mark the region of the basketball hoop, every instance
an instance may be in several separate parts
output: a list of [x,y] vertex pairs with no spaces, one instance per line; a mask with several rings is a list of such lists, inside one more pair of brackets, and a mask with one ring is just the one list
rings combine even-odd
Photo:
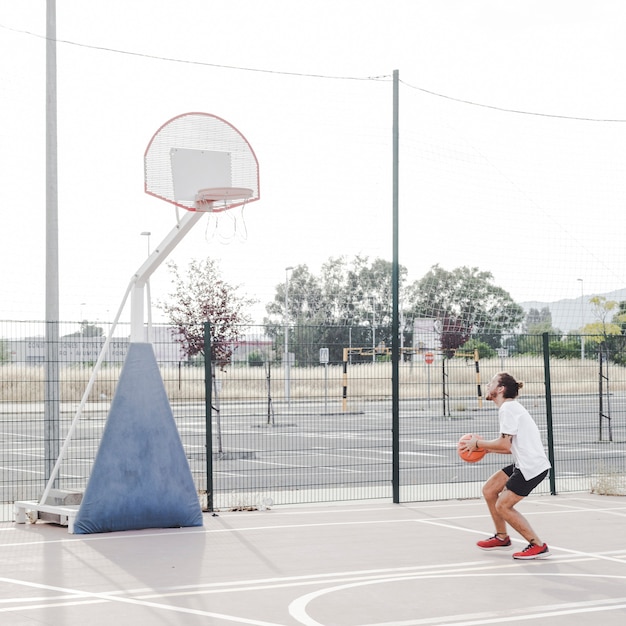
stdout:
[[253,190],[248,188],[228,187],[221,187],[219,188],[210,188],[200,189],[195,196],[194,206],[196,211],[207,212],[221,211],[231,207],[233,205],[245,204],[253,195]]
[[201,212],[218,213],[259,200],[259,171],[257,157],[246,139],[233,125],[218,117],[204,113],[187,113],[173,118],[159,128],[150,141],[144,155],[144,188],[147,193],[191,212]]

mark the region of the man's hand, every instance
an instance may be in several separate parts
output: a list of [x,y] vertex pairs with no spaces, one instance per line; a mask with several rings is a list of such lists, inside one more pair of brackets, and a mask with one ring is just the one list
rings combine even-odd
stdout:
[[462,451],[467,451],[471,452],[477,449],[477,443],[479,440],[479,436],[473,435],[470,439],[461,441],[458,448]]

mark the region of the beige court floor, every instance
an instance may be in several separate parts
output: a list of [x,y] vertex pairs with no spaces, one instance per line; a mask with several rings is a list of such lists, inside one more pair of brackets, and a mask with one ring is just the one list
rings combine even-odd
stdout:
[[[381,626],[511,624],[564,625],[623,625],[626,619],[626,498],[578,494],[562,496],[531,496],[519,507],[550,546],[552,557],[541,561],[515,562],[508,551],[489,553],[476,549],[475,541],[493,532],[484,503],[480,499],[397,505],[379,502],[276,508],[267,511],[206,513],[203,528],[150,530],[91,535],[70,535],[65,528],[49,524],[0,524],[0,624],[10,626],[39,626],[213,625],[244,624],[276,626]],[[526,543],[514,536],[516,549]]]

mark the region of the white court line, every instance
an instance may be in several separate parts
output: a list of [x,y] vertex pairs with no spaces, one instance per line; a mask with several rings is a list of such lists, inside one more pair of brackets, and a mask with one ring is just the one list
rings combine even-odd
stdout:
[[[476,515],[463,515],[439,517],[435,519],[410,517],[397,519],[375,520],[358,520],[323,522],[313,522],[273,525],[269,525],[229,528],[207,528],[206,526],[181,529],[171,529],[157,532],[145,531],[140,534],[134,533],[122,533],[114,535],[83,535],[53,540],[49,540],[44,538],[32,541],[8,544],[0,544],[0,547],[7,547],[72,542],[109,541],[130,540],[137,541],[144,537],[149,538],[174,534],[194,534],[203,533],[208,534],[233,532],[237,533],[281,530],[285,529],[359,525],[411,523],[417,522],[443,525],[444,521],[485,518],[489,516],[487,511]],[[570,511],[525,511],[527,515],[542,514],[555,514],[559,515],[571,513],[590,512],[595,513],[604,511],[611,512],[610,508],[605,509],[589,508]],[[341,508],[333,509],[333,513],[357,513],[367,511],[398,510],[398,505],[393,506],[360,508],[359,509]],[[294,511],[280,511],[281,515],[310,517],[316,514],[328,515],[328,510],[311,510],[307,507]],[[430,505],[425,507],[411,506],[404,506],[405,510],[421,512],[454,507],[458,507],[458,503]],[[449,528],[475,533],[480,532],[450,524]],[[465,507],[471,504],[485,506],[480,499],[473,503],[466,503]]]
[[479,613],[472,613],[462,616],[456,615],[401,621],[362,625],[360,626],[424,626],[440,624],[445,624],[451,626],[475,626],[487,624],[536,619],[563,615],[584,613],[619,609],[624,608],[626,598],[592,601],[583,601],[576,603],[567,603],[537,607],[543,612],[529,614],[524,609],[511,609],[506,611],[495,611]]
[[25,457],[38,459],[42,459],[46,456],[44,454],[32,452],[25,452],[23,449],[18,452],[13,449],[13,453],[17,456],[21,457],[21,458]]
[[367,525],[386,523],[413,523],[418,520],[408,519],[388,520],[382,522],[379,520],[311,523],[301,524],[284,524],[280,525],[209,529],[202,527],[196,527],[189,529],[171,529],[171,532],[148,532],[140,534],[121,534],[113,536],[109,535],[105,537],[99,536],[81,535],[55,540],[46,540],[45,538],[34,541],[6,544],[0,544],[0,548],[32,545],[97,541],[106,541],[129,540],[137,541],[142,538],[150,538],[175,534],[209,534],[232,533],[240,534],[245,532],[272,531],[296,528],[306,528],[336,526]]
[[428,453],[412,451],[408,451],[402,452],[401,450],[400,455],[411,456],[416,456],[440,458],[444,458],[446,455],[442,454]]
[[43,441],[43,437],[36,435],[29,435],[18,432],[6,431],[1,431],[2,436],[9,436],[14,437],[19,440],[22,439],[29,439],[35,441]]
[[[626,562],[623,557],[621,559],[612,557],[605,554],[580,551],[557,546],[550,544],[550,550],[554,549],[578,556],[614,562],[624,565]],[[415,520],[416,522],[428,524],[475,534],[479,534],[479,531],[450,524],[446,524],[432,520],[422,519],[424,520]],[[527,542],[514,539],[512,540],[521,543],[525,543]]]
[[106,602],[105,600],[99,600],[94,600],[66,601],[61,600],[54,602],[47,602],[43,604],[25,605],[0,608],[0,613],[5,613],[3,612],[11,613],[19,611],[24,611],[40,609],[45,609],[63,607],[79,606],[93,604],[100,604]]
[[247,463],[256,463],[260,464],[278,466],[287,468],[306,469],[310,466],[297,464],[292,464],[284,462],[272,462],[263,460],[255,459],[245,459]]
[[[626,516],[626,506],[604,507],[591,509],[587,508],[583,508],[579,505],[569,505],[566,503],[561,503],[555,502],[552,506],[563,508],[568,510],[566,511],[577,512],[606,512],[615,515]],[[573,499],[578,501],[581,499]],[[584,499],[580,501],[585,502]]]
[[[544,515],[563,515],[585,513],[592,513],[605,512],[611,514],[616,514],[613,512],[622,510],[621,508],[593,509],[572,508],[568,510],[560,510],[556,511],[546,510],[537,510],[527,509],[523,512],[525,516]],[[470,515],[459,515],[436,518],[441,521],[464,519],[474,519],[484,517],[490,517],[487,510],[484,514]],[[485,506],[483,501],[478,502],[484,506]],[[623,508],[626,512],[626,507]]]
[[[158,593],[142,595],[136,597],[143,599],[246,592],[253,591],[268,590],[334,583],[360,582],[372,584],[405,580],[455,577],[463,575],[500,575],[492,570],[513,569],[519,569],[520,565],[514,562],[504,564],[500,562],[491,563],[484,560],[479,561],[441,565],[433,565],[386,569],[370,575],[365,572],[341,573],[331,573],[307,576],[296,576],[285,578],[268,579],[259,581],[254,584],[250,581],[219,583],[210,583],[202,585],[192,585],[169,588]],[[585,557],[568,559],[568,563],[589,561],[594,559]],[[488,569],[490,574],[474,574]],[[607,577],[599,574],[590,576],[596,576],[602,578]],[[451,574],[445,570],[453,567]],[[626,575],[613,577],[624,579]],[[417,570],[432,570],[430,571],[415,571]]]
[[[583,601],[579,603],[569,603],[566,610],[563,604],[542,606],[528,609],[508,609],[504,611],[486,612],[461,616],[457,615],[370,624],[365,626],[420,626],[442,624],[460,626],[476,626],[485,624],[534,619],[563,615],[621,609],[626,607],[626,598],[616,598],[598,601]],[[423,573],[384,577],[377,579],[354,582],[318,590],[300,597],[289,604],[289,615],[305,626],[325,626],[308,615],[306,606],[312,601],[328,594],[369,585],[411,580],[426,580],[477,577],[534,577],[538,576],[562,578],[595,578],[626,579],[626,575],[622,576],[593,574],[578,574],[531,572],[520,571],[513,573],[501,572],[479,573],[470,573],[466,572],[435,574]]]
[[[243,624],[249,624],[253,626],[284,626],[275,623],[212,612],[169,605],[130,598],[122,597],[106,593],[90,592],[12,579],[4,577],[0,577],[0,582],[16,585],[40,589],[45,589],[64,593],[87,600],[116,602],[173,612],[213,618]],[[7,608],[1,608],[0,612],[10,611],[15,609]],[[45,608],[44,604],[41,608]]]
[[1,466],[0,469],[2,470],[9,471],[17,473],[33,474],[38,475],[43,475],[44,473],[43,471],[39,471],[31,470],[20,469],[13,467]]
[[305,575],[243,581],[237,581],[168,587],[166,591],[153,594],[137,596],[143,599],[158,597],[171,597],[261,590],[354,581],[377,581],[388,578],[394,579],[405,576],[423,575],[425,570],[429,576],[433,573],[428,571],[433,569],[446,571],[450,567],[455,572],[461,572],[508,567],[511,565],[494,564],[484,560],[459,563],[436,565],[408,566],[404,567],[342,572],[332,572],[321,574]]
[[21,603],[25,605],[28,605],[34,602],[44,602],[72,600],[72,599],[80,597],[79,595],[74,595],[66,594],[61,596],[35,596],[22,598],[22,597],[0,599],[0,604],[17,603]]

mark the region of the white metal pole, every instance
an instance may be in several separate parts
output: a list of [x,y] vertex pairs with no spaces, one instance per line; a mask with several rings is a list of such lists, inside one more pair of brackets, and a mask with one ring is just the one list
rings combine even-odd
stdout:
[[376,303],[375,299],[376,298],[372,297],[372,353],[373,351],[372,360],[374,364],[376,361],[376,323],[375,316],[376,308],[375,310]]
[[582,278],[577,279],[577,281],[580,281],[581,287],[581,348],[581,360],[585,360],[585,348],[584,325],[584,282]]
[[[146,297],[147,319],[147,340],[150,344],[152,341],[152,323],[151,300],[150,282],[149,279],[146,283]],[[149,258],[151,253],[150,245],[150,241],[151,231],[144,231],[139,234],[147,237],[147,258]]]
[[57,151],[57,84],[56,61],[56,0],[47,0],[46,9],[46,211],[45,312],[46,322],[45,327],[46,351],[44,395],[44,466],[47,479],[53,470],[54,459],[58,456],[59,446],[60,401],[59,350],[59,274],[58,231],[58,174]]
[[112,324],[108,335],[98,357],[78,408],[73,419],[68,432],[52,469],[45,488],[39,502],[41,504],[45,504],[49,494],[58,476],[61,464],[65,457],[68,448],[70,444],[86,403],[89,397],[98,373],[105,358],[108,353],[113,334],[125,305],[129,294],[132,288],[133,282],[131,281],[128,286],[117,313]]
[[131,343],[145,343],[143,324],[144,320],[144,288],[151,275],[169,255],[195,224],[203,216],[204,212],[194,211],[189,211],[183,217],[145,261],[133,276],[134,284],[131,295]]

